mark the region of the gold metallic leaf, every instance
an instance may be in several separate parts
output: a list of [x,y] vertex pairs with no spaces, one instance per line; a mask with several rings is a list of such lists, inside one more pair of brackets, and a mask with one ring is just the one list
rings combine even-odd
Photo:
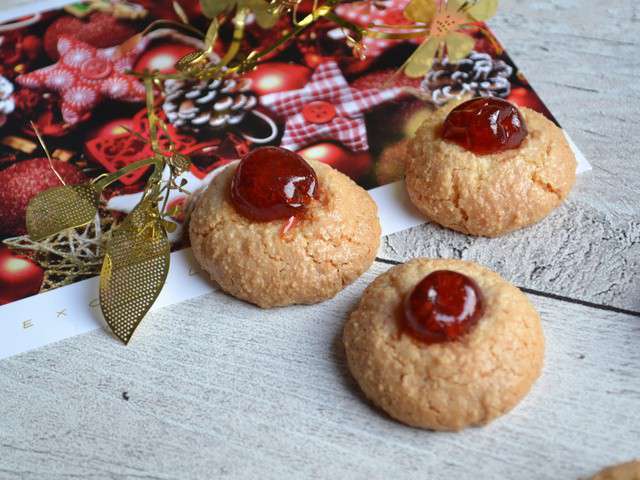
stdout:
[[436,13],[437,7],[437,2],[434,0],[411,0],[411,1],[404,10],[404,15],[411,21],[423,23],[428,23],[432,21]]
[[473,49],[475,42],[472,36],[456,32],[450,32],[445,39],[448,59],[453,62],[459,61],[466,57]]
[[189,169],[191,165],[191,161],[189,157],[183,154],[176,152],[171,156],[170,161],[171,166],[175,169],[175,173],[179,175],[179,174],[184,172]]
[[478,0],[474,2],[470,2],[471,6],[465,9],[465,13],[470,16],[473,20],[478,21],[485,21],[494,16],[496,13],[498,6],[498,0]]
[[227,11],[232,9],[236,4],[236,0],[200,0],[201,9],[204,15],[209,18],[215,18],[220,14]]
[[206,66],[208,62],[208,57],[205,51],[199,50],[191,52],[181,58],[176,62],[175,67],[178,71],[188,73],[194,75],[203,70]]
[[214,18],[211,22],[206,32],[204,40],[205,50],[212,51],[215,43],[217,39],[219,31],[219,22],[217,18]]
[[95,218],[99,202],[99,193],[94,184],[85,184],[83,185],[66,185],[45,190],[36,196],[29,202],[26,212],[26,225],[28,233],[31,239],[38,241],[66,229],[79,227],[88,224]]
[[170,254],[170,245],[156,204],[148,201],[142,201],[113,232],[107,247],[100,277],[100,304],[105,319],[114,334],[127,344],[140,322],[151,307],[162,290],[169,270]]
[[188,17],[179,2],[174,0],[172,4],[174,11],[179,18],[183,23],[188,24],[189,22]]
[[256,21],[261,28],[269,28],[273,26],[278,18],[278,14],[271,7],[270,3],[265,0],[200,0],[200,2],[204,15],[211,19],[215,18],[222,13],[227,13],[234,9],[238,11],[242,9],[246,9],[255,15]]
[[406,75],[413,78],[417,78],[426,75],[430,69],[433,63],[434,57],[438,49],[440,41],[436,38],[430,38],[417,48],[407,61],[404,70]]

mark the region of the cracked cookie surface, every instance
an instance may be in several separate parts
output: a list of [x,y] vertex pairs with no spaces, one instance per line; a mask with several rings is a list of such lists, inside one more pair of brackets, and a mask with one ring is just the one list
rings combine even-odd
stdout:
[[519,148],[489,155],[477,155],[455,144],[441,140],[439,130],[450,108],[441,109],[423,123],[409,144],[407,151],[406,174],[406,187],[412,201],[427,218],[446,227],[469,234],[492,237],[501,235],[539,221],[562,203],[574,184],[577,163],[561,129],[539,113],[522,106],[520,110],[528,129],[528,135]]
[[264,308],[297,304],[312,304],[331,298],[370,267],[377,253],[381,232],[375,203],[367,192],[343,174],[322,163],[310,161],[319,180],[319,197],[310,204],[304,215],[286,234],[281,234],[285,221],[255,222],[240,215],[229,201],[229,186],[237,165],[231,164],[215,178],[198,200],[190,221],[189,232],[194,255],[202,267],[223,290],[236,297]]
[[[394,267],[381,275],[367,287],[357,307],[351,314],[344,328],[343,337],[349,369],[367,397],[392,417],[408,425],[435,430],[459,430],[469,426],[483,425],[512,409],[527,393],[540,374],[543,365],[544,339],[539,316],[525,295],[497,274],[474,263],[457,260],[415,259],[405,264]],[[460,272],[476,281],[485,298],[485,312],[472,331],[456,341],[432,344],[424,344],[401,332],[397,316],[401,314],[403,300],[424,277],[433,271],[445,269]]]

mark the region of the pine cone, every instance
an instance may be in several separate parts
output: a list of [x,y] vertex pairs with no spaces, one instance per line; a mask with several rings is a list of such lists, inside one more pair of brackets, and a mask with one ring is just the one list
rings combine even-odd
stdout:
[[453,99],[458,99],[467,94],[474,97],[479,96],[487,97],[492,96],[504,98],[508,96],[511,90],[511,85],[509,79],[513,71],[512,67],[501,60],[494,60],[489,54],[473,51],[468,57],[458,62],[450,63],[446,57],[441,61],[434,62],[431,70],[421,83],[421,88],[431,95],[432,100],[436,105],[441,106]]
[[257,104],[257,97],[250,89],[251,80],[245,79],[222,78],[209,81],[194,81],[166,80],[165,85],[165,99],[163,105],[163,109],[169,121],[176,127],[182,130],[198,133],[202,130],[219,130],[239,124],[244,118]]

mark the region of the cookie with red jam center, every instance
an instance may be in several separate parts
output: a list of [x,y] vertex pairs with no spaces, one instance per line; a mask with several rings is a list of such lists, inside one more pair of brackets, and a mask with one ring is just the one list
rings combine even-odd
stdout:
[[285,149],[274,147],[263,147],[255,150],[246,155],[237,167],[231,183],[230,196],[232,204],[243,216],[258,222],[287,219],[302,216],[309,205],[318,195],[318,181],[315,171],[300,155]]
[[494,237],[538,222],[563,202],[574,184],[577,163],[562,130],[551,121],[536,111],[494,98],[478,98],[441,108],[423,123],[409,143],[406,158],[406,186],[410,199],[425,217],[441,225],[467,234]]
[[401,317],[402,330],[420,341],[430,344],[455,340],[467,333],[473,328],[483,313],[484,302],[482,292],[475,281],[462,273],[450,270],[438,270],[431,273],[421,280],[411,292],[405,298]]
[[457,106],[448,114],[443,123],[441,134],[443,139],[457,144],[467,150],[479,155],[493,154],[520,147],[528,132],[524,119],[516,106],[504,100],[497,98],[477,98],[465,102]]
[[544,339],[539,316],[525,295],[494,272],[474,263],[457,260],[420,258],[392,268],[379,276],[365,290],[358,305],[346,322],[343,338],[349,368],[362,390],[371,401],[392,417],[408,425],[435,430],[458,430],[471,426],[483,425],[508,412],[523,399],[541,373],[544,351]]
[[294,152],[276,147],[263,147],[250,152],[243,159],[228,166],[217,175],[198,201],[191,216],[189,228],[194,257],[215,282],[227,293],[264,308],[287,305],[316,303],[332,297],[368,269],[375,258],[379,244],[380,228],[376,206],[368,193],[343,174],[320,162],[307,162]]

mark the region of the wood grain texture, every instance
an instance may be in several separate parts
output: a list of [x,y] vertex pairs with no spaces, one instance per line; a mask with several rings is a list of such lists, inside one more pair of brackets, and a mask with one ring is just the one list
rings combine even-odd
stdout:
[[638,408],[640,400],[640,319],[538,297],[531,297],[543,320],[548,345],[543,376],[523,403],[511,413],[488,427],[455,434],[432,433],[402,426],[375,409],[363,398],[347,371],[341,340],[342,323],[357,301],[363,288],[389,265],[379,264],[336,298],[321,305],[263,311],[217,292],[149,316],[130,347],[123,347],[105,332],[96,332],[0,362],[0,395],[3,415],[0,421],[0,478],[147,478],[151,479],[186,478],[447,478],[576,479],[602,466],[639,455],[640,423]]
[[386,237],[380,257],[406,260],[416,255],[451,256],[478,261],[498,271],[513,282],[553,293],[640,311],[640,117],[640,83],[636,80],[640,71],[640,6],[635,2],[621,0],[609,2],[565,0],[535,1],[502,1],[498,16],[490,23],[512,57],[594,167],[593,171],[580,176],[567,204],[537,225],[498,239],[476,239],[431,225],[426,225]]
[[[343,322],[367,283],[389,266],[377,263],[364,277],[333,300],[317,306],[262,311],[216,292],[151,314],[129,347],[123,347],[104,331],[84,335],[0,362],[0,479],[33,479],[340,478],[573,479],[586,476],[607,465],[640,456],[640,318],[541,297],[530,297],[542,315],[548,344],[544,375],[518,409],[488,427],[455,434],[430,433],[401,426],[370,406],[347,373],[339,337]],[[630,0],[539,0],[502,0],[499,16],[491,23],[512,56],[594,166],[594,171],[581,177],[568,203],[539,225],[497,240],[472,239],[428,225],[387,238],[381,252],[386,257],[404,260],[418,255],[449,256],[478,260],[521,286],[640,311],[640,161],[639,82],[640,5]],[[26,0],[4,0],[3,7]]]

